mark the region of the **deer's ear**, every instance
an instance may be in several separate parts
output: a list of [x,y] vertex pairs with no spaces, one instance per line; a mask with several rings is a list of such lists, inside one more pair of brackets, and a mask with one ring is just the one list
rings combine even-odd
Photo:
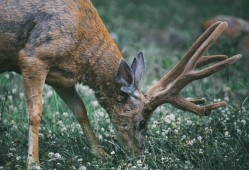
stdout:
[[128,94],[132,94],[135,90],[134,81],[134,77],[132,69],[130,67],[124,59],[120,59],[122,60],[120,61],[118,71],[115,78],[116,82],[121,86],[121,91],[122,91]]
[[144,59],[143,53],[141,52],[139,52],[136,58],[135,57],[131,66],[132,69],[134,74],[135,87],[138,89],[144,73],[145,64]]

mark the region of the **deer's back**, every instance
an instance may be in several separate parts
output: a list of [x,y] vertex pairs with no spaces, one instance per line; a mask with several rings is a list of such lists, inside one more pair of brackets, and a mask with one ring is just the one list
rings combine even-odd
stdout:
[[76,28],[74,24],[75,20],[74,16],[71,14],[72,8],[77,8],[77,4],[66,0],[49,1],[43,0],[27,0],[23,1],[19,0],[2,0],[0,8],[0,72],[9,71],[17,71],[18,69],[17,57],[20,50],[24,48],[27,44],[33,48],[40,46],[44,44],[48,44],[50,41],[58,39],[66,36],[70,40],[70,32],[74,32]]

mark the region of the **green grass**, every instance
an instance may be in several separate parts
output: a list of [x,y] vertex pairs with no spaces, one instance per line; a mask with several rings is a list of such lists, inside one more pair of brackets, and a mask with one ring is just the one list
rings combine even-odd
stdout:
[[[78,85],[80,90],[86,94],[85,98],[92,98],[93,100],[86,100],[92,125],[97,135],[105,149],[108,153],[113,153],[114,162],[99,160],[92,155],[89,149],[84,136],[76,120],[58,97],[49,87],[46,87],[44,97],[49,106],[45,105],[42,123],[40,133],[40,155],[41,167],[45,169],[77,169],[83,165],[88,169],[108,169],[112,168],[116,169],[193,169],[247,169],[249,157],[249,128],[248,124],[249,120],[249,112],[248,101],[237,107],[229,105],[216,111],[210,117],[199,117],[187,112],[180,111],[168,105],[162,106],[156,111],[150,122],[149,127],[145,153],[139,157],[128,156],[119,146],[111,124],[110,126],[108,116],[100,106],[95,101],[92,93],[86,92],[90,90]],[[26,165],[27,147],[27,135],[28,123],[22,101],[19,100],[20,106],[6,106],[5,108],[3,124],[1,125],[0,152],[0,162],[4,169],[24,169]],[[10,97],[15,94],[9,94]]]
[[[89,118],[96,134],[105,150],[112,155],[115,161],[108,161],[100,160],[93,156],[88,146],[84,135],[74,116],[50,87],[46,86],[43,94],[44,102],[43,115],[40,132],[40,155],[41,169],[77,169],[86,167],[88,169],[206,169],[249,169],[249,98],[247,75],[248,62],[243,60],[208,78],[193,83],[184,89],[182,95],[193,97],[205,97],[211,102],[222,99],[227,101],[228,105],[221,109],[216,110],[213,114],[207,117],[200,117],[188,112],[181,111],[169,105],[164,105],[157,109],[149,124],[145,153],[139,157],[128,155],[119,146],[107,113],[98,105],[92,91],[81,85],[77,85],[77,89],[81,94],[88,111]],[[206,1],[195,0],[191,1],[183,0],[176,2],[172,0],[165,1],[161,0],[138,0],[134,1],[112,0],[106,1],[94,0],[93,2],[111,33],[116,35],[116,40],[126,59],[130,62],[140,49],[145,53],[146,61],[146,70],[143,87],[145,91],[153,81],[157,80],[178,61],[195,40],[203,31],[201,26],[204,21],[219,14],[227,14],[249,19],[247,14],[249,1],[214,0]],[[0,111],[1,115],[0,128],[0,169],[25,169],[26,165],[28,142],[28,122],[20,76],[12,73],[0,74]],[[245,33],[237,37],[231,38],[222,37],[207,54],[225,54],[232,55],[237,53],[236,49],[238,41]],[[180,46],[178,46],[167,39],[157,39],[166,34],[171,31],[179,38]]]

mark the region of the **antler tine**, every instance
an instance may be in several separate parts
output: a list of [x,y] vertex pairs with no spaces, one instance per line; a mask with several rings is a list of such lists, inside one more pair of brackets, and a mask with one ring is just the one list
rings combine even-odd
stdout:
[[206,102],[206,99],[202,98],[200,99],[185,99],[188,101],[195,104],[202,104]]
[[211,104],[205,106],[201,106],[197,105],[196,104],[186,100],[183,98],[179,96],[172,98],[173,102],[172,100],[174,106],[182,110],[185,110],[190,111],[198,115],[202,116],[206,116],[210,114],[212,110],[225,106],[227,104],[224,101]]
[[228,65],[232,64],[238,60],[242,57],[241,54],[237,54],[239,55],[236,55],[232,57],[220,62],[208,67],[201,70],[197,70],[193,72],[194,77],[195,76],[194,80],[200,79],[206,77],[207,77],[216,72],[219,70],[220,70]]
[[201,79],[205,77],[207,77],[227,66],[231,64],[232,64],[238,60],[242,57],[239,53],[238,55],[236,55],[220,62],[208,67],[201,70],[191,70],[191,73],[189,72],[186,73],[186,75],[181,77],[181,76],[176,80],[173,82],[171,87],[173,87],[174,88],[170,88],[176,93],[179,93],[186,85],[195,80]]
[[209,27],[196,41],[188,51],[187,51],[183,57],[171,71],[164,75],[158,83],[154,85],[147,91],[147,95],[152,95],[152,94],[162,90],[169,84],[179,76],[184,70],[186,65],[194,54],[195,54],[198,49],[209,37],[220,24],[225,23],[223,22],[216,22],[216,23]]
[[203,66],[214,62],[226,60],[228,57],[225,55],[212,55],[210,56],[204,56],[200,57],[196,65],[196,67],[201,67]]
[[210,35],[199,47],[189,61],[184,70],[184,72],[188,72],[194,69],[197,63],[197,62],[203,53],[217,40],[223,31],[227,28],[228,24],[225,22],[221,22]]
[[[176,107],[183,110],[187,110],[199,115],[204,116],[210,114],[212,110],[216,109],[225,105],[225,102],[219,102],[211,104],[204,106],[199,105],[205,103],[204,99],[191,100],[185,99],[179,95],[180,91],[188,84],[193,81],[199,79],[206,77],[231,64],[232,64],[241,58],[240,54],[234,56],[230,58],[224,55],[202,56],[203,53],[214,43],[228,25],[224,22],[219,22],[215,24],[202,35],[185,55],[183,59],[166,75],[155,85],[151,87],[147,93],[148,100],[146,104],[148,112],[156,109],[160,105],[164,103],[170,103]],[[207,67],[200,70],[195,70],[195,66],[202,66],[216,61],[220,61],[219,62]]]

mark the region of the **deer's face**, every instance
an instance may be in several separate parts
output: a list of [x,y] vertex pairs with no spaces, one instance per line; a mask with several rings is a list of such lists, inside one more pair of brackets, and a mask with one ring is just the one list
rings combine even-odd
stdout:
[[120,63],[118,72],[116,76],[116,81],[120,86],[121,93],[119,94],[125,99],[121,101],[116,113],[113,116],[113,122],[117,132],[119,140],[123,147],[126,151],[131,152],[135,154],[138,154],[143,151],[144,147],[145,138],[148,118],[146,118],[145,111],[145,105],[146,101],[145,97],[139,89],[139,84],[142,78],[144,69],[144,60],[143,55],[140,51],[137,58],[135,58],[131,66],[131,67],[122,59]]
[[138,93],[139,96],[128,96],[125,103],[123,103],[123,107],[120,110],[113,118],[115,123],[114,124],[117,132],[118,138],[123,147],[126,151],[131,152],[135,154],[138,154],[142,152],[144,148],[145,137],[146,133],[147,125],[147,119],[144,115],[144,106],[145,102],[144,101],[145,99],[142,93]]

